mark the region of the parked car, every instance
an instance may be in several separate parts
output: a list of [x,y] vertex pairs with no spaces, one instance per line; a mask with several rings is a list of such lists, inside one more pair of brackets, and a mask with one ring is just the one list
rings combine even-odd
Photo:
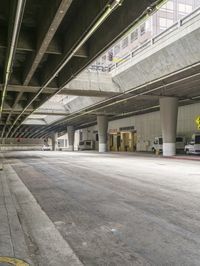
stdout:
[[90,140],[83,140],[85,141],[80,141],[78,146],[78,150],[94,150],[94,141]]
[[192,137],[191,141],[188,142],[186,146],[185,144],[185,153],[188,154],[200,154],[200,133],[195,133],[197,134],[193,134]]
[[[155,151],[159,150],[159,152],[162,152],[163,148],[163,138],[161,137],[155,137],[154,142],[152,149],[153,152],[157,152]],[[186,140],[185,142],[185,137],[181,136],[177,136],[176,139],[176,151],[179,152],[184,151]]]
[[51,148],[48,144],[44,144],[42,148],[43,151],[50,151],[51,149]]

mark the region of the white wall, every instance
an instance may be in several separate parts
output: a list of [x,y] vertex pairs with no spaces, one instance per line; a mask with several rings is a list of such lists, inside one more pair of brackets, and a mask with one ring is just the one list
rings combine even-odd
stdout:
[[136,131],[137,131],[137,150],[140,151],[144,151],[151,150],[152,143],[154,139],[155,136],[160,136],[161,134],[160,119],[160,112],[152,112],[154,113],[150,113],[131,117],[113,121],[109,122],[109,130],[112,129],[117,129],[118,132],[120,127],[123,127],[130,126],[134,126]]
[[[77,130],[75,131],[74,142],[74,149],[77,150],[78,150],[78,145],[80,140],[79,136],[80,136],[79,130]],[[67,150],[69,147],[68,135],[66,132],[66,134],[58,138],[58,142],[60,138],[61,139],[64,139],[65,141],[66,146],[65,147]],[[61,148],[63,148],[62,146]]]
[[44,143],[44,140],[42,139],[38,139],[20,138],[9,138],[7,139],[0,139],[0,149],[1,151],[12,150],[41,150]]
[[197,129],[197,125],[195,122],[196,118],[200,115],[200,103],[196,103],[198,104],[189,105],[178,108],[180,109],[178,116],[178,125],[177,130],[180,134],[184,134],[187,138],[190,138],[192,133],[198,131]]
[[[152,144],[153,146],[154,137],[161,136],[160,116],[160,112],[159,111],[146,114],[134,116],[109,122],[108,131],[111,129],[117,129],[118,132],[120,127],[134,126],[137,132],[137,150],[142,151],[151,150]],[[177,135],[186,136],[186,139],[190,139],[191,135],[197,131],[197,126],[195,122],[196,117],[200,115],[200,103],[190,105],[179,107],[178,116]],[[97,130],[97,126],[93,126],[88,128],[82,129],[83,135],[83,140],[87,139],[90,140],[95,140],[95,135],[97,135],[92,133]]]

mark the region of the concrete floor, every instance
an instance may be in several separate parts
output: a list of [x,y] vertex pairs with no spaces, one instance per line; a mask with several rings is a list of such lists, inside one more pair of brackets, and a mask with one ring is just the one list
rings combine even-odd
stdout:
[[[28,189],[32,194],[44,212],[84,265],[97,266],[156,265],[160,266],[177,265],[183,266],[200,265],[200,165],[198,161],[193,161],[159,158],[121,154],[102,154],[86,152],[10,152],[4,153],[4,165],[11,165],[23,182]],[[29,213],[25,220],[31,216],[31,206],[24,211],[25,205],[21,204],[21,215]],[[30,236],[34,231],[30,228],[34,222],[34,215],[31,217],[28,229]],[[71,262],[62,265],[76,265]],[[20,206],[20,197],[16,196],[18,201]],[[39,245],[35,250],[41,249]],[[12,186],[14,191],[16,186]]]

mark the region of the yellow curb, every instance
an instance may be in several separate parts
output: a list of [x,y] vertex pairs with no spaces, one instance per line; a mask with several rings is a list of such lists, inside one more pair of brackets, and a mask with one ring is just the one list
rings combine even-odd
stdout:
[[10,265],[19,266],[30,266],[30,265],[23,261],[18,259],[7,257],[0,257],[0,263],[2,262],[12,264]]

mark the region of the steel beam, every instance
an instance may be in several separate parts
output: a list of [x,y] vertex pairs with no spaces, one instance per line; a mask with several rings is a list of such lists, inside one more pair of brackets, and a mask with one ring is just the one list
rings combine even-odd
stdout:
[[17,4],[15,5],[14,3],[13,7],[12,14],[10,17],[10,23],[8,29],[8,46],[6,56],[4,71],[3,84],[0,106],[0,118],[1,116],[6,96],[7,90],[7,88],[12,70],[15,53],[18,39],[22,21],[26,0],[19,0],[15,2],[13,2]]
[[3,129],[1,136],[3,139],[4,133],[5,131],[8,123],[13,112],[21,97],[23,93],[24,92],[19,92],[16,98],[15,99],[14,103],[10,111],[8,116],[7,117],[6,122]]

